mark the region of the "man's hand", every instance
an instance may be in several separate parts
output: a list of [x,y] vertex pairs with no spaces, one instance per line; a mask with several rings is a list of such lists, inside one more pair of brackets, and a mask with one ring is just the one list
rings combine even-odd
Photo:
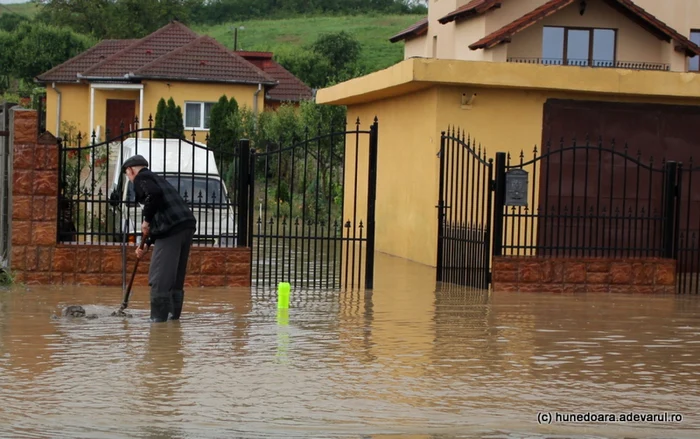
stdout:
[[147,253],[150,248],[150,245],[145,245],[144,247],[138,246],[135,252],[138,259],[141,259],[143,255]]
[[143,235],[142,239],[146,239],[146,237],[150,235],[150,225],[148,222],[144,221],[143,221],[141,226],[141,230]]

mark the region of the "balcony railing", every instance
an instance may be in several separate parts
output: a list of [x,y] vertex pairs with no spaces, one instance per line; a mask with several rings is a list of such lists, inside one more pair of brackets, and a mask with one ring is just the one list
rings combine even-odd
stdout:
[[517,63],[552,65],[563,65],[583,67],[606,68],[616,68],[636,70],[645,70],[666,71],[670,71],[670,65],[662,63],[634,62],[622,61],[609,61],[595,60],[591,61],[586,59],[582,60],[573,59],[571,60],[563,60],[559,58],[535,58],[509,57],[506,62]]

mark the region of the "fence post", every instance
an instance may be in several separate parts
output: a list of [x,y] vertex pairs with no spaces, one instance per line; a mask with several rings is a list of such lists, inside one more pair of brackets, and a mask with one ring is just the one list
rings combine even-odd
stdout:
[[495,184],[494,216],[493,231],[493,256],[502,256],[503,250],[503,229],[504,211],[506,187],[505,188],[506,180],[505,176],[506,172],[506,154],[499,151],[496,155],[496,168],[494,184]]
[[250,169],[250,141],[247,139],[240,139],[239,144],[239,149],[238,172],[239,178],[237,190],[237,247],[248,247],[248,239],[249,199]]
[[377,172],[378,138],[378,120],[376,116],[374,122],[370,128],[369,141],[368,174],[367,218],[367,239],[366,254],[367,252],[365,271],[365,289],[373,289],[374,269],[375,233],[375,229]]
[[665,165],[664,173],[665,179],[664,186],[663,209],[663,231],[662,238],[663,258],[674,258],[675,243],[674,242],[676,218],[676,211],[675,207],[676,201],[678,172],[677,174],[678,164],[674,161],[668,161]]
[[444,260],[443,255],[444,245],[443,241],[444,237],[445,200],[444,199],[444,183],[445,177],[444,173],[445,165],[445,133],[444,130],[441,134],[439,157],[439,164],[440,168],[438,206],[438,232],[436,272],[436,282],[442,282],[443,278],[443,266]]

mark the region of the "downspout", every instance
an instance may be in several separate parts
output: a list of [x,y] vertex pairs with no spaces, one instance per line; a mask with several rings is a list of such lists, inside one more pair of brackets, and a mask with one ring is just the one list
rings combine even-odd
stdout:
[[258,83],[258,88],[254,94],[254,98],[253,107],[254,115],[257,116],[258,114],[258,96],[262,89],[262,83]]
[[56,124],[55,137],[61,137],[60,130],[61,112],[62,98],[62,94],[60,90],[56,87],[56,83],[52,81],[52,89],[56,92],[57,96],[56,120]]

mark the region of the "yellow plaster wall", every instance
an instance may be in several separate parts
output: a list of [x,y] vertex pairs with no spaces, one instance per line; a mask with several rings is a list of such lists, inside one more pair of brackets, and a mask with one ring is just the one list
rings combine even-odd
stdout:
[[[86,85],[78,84],[56,84],[56,88],[61,92],[61,109],[60,120],[74,124],[79,131],[86,132],[89,130],[89,108],[90,100],[89,89]],[[61,136],[60,127],[58,132],[56,132],[58,94],[50,85],[46,87],[47,93],[46,126],[46,130],[57,136]]]
[[[144,89],[144,127],[150,114],[155,117],[158,102],[162,96],[166,101],[171,97],[182,109],[184,119],[185,101],[206,102],[217,102],[224,93],[228,98],[235,97],[240,107],[246,106],[251,109],[253,108],[254,94],[257,90],[257,85],[225,84],[212,84],[188,82],[146,81]],[[264,86],[257,98],[259,112],[264,111]],[[196,141],[204,142],[207,131],[196,131]]]
[[472,60],[476,61],[481,60],[485,60],[486,53],[482,50],[470,50],[469,45],[481,39],[485,34],[487,18],[484,14],[470,19],[466,21],[460,21],[455,26],[454,38],[456,39],[455,54],[455,59]]
[[[349,127],[359,116],[361,121],[371,122],[376,115],[379,120],[376,216],[379,220],[376,224],[376,250],[428,265],[434,265],[436,256],[435,247],[437,228],[437,212],[434,207],[437,194],[436,182],[433,178],[438,168],[437,163],[434,159],[439,149],[439,136],[436,130],[435,117],[437,98],[435,90],[425,90],[411,94],[363,105],[350,106],[348,110],[348,121]],[[355,158],[353,142],[346,155],[346,219],[353,209],[349,205],[354,188],[354,178],[349,172],[354,169]],[[366,194],[366,178],[367,156],[366,147],[361,149],[358,159],[360,170],[357,193]],[[358,207],[358,217],[364,218],[367,204],[361,203]],[[368,126],[363,122],[362,129]]]
[[407,59],[413,57],[421,57],[428,56],[427,51],[427,37],[424,35],[404,41],[404,58]]
[[433,37],[437,35],[437,58],[444,59],[450,59],[455,58],[455,46],[460,43],[455,39],[455,31],[456,27],[454,22],[442,25],[438,21],[439,19],[453,11],[462,4],[464,0],[440,0],[438,1],[430,1],[428,13],[429,25],[426,38],[426,56],[432,57]]

